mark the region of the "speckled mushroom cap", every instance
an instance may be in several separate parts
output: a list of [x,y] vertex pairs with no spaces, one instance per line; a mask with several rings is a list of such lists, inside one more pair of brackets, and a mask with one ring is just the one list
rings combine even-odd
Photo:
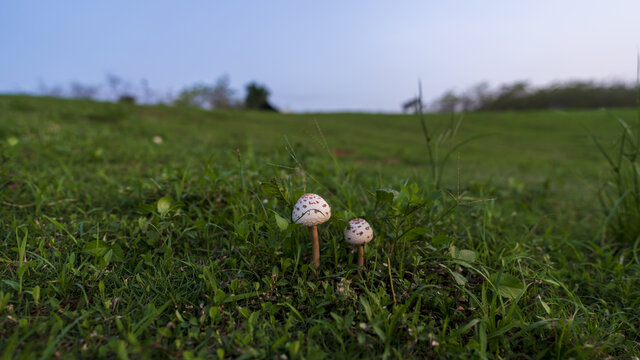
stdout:
[[345,239],[349,244],[356,245],[361,245],[367,243],[372,240],[373,236],[373,230],[369,224],[366,220],[359,218],[354,219],[350,220],[344,231],[344,235]]
[[294,206],[292,213],[292,220],[297,223],[307,226],[315,226],[325,222],[331,217],[331,209],[327,202],[321,196],[311,193],[307,193],[300,197]]

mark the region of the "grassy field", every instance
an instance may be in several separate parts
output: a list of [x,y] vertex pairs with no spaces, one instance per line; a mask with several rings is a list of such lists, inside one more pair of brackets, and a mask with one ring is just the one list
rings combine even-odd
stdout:
[[[637,116],[634,110],[504,112],[457,115],[433,114],[425,117],[440,159],[459,142],[472,137],[479,138],[451,152],[439,187],[430,175],[426,144],[417,116],[372,114],[277,114],[253,112],[214,112],[166,107],[141,107],[82,101],[0,95],[0,355],[4,358],[275,358],[577,358],[636,357],[640,355],[640,267],[637,253],[601,231],[608,213],[597,203],[597,191],[608,179],[607,163],[589,136],[594,135],[610,150],[620,130],[615,116],[631,121]],[[291,205],[306,191],[322,195],[332,207],[332,220],[319,228],[322,266],[317,270],[310,266],[311,246],[308,230],[290,223]],[[341,234],[349,218],[366,217],[377,235],[365,249],[365,268],[357,267],[354,250],[345,243]],[[461,121],[455,138],[444,136]]]

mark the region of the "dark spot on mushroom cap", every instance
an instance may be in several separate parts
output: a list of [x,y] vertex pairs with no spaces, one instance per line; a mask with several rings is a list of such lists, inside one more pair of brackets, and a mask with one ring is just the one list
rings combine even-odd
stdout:
[[358,235],[363,235],[363,232],[359,232],[361,233],[358,233]]
[[308,206],[304,205],[303,204],[303,208],[306,208]]
[[327,205],[328,204],[323,204],[322,207],[326,207]]

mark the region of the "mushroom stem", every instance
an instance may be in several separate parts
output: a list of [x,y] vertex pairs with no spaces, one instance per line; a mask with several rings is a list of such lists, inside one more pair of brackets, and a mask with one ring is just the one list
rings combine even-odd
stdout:
[[363,266],[364,264],[364,245],[359,245],[358,248],[358,264],[359,266]]
[[317,226],[313,226],[309,229],[311,230],[312,244],[312,254],[314,267],[317,268],[320,266],[320,252],[318,236]]

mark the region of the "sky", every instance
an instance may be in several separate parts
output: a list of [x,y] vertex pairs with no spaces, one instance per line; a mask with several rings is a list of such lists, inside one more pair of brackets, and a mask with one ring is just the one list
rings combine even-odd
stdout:
[[349,111],[398,112],[403,102],[416,94],[419,79],[422,83],[424,100],[433,100],[448,90],[462,91],[484,80],[495,86],[520,80],[541,86],[557,80],[635,80],[640,42],[640,1],[541,0],[503,1],[414,1],[338,0],[316,1],[180,1],[156,0],[64,1],[0,0],[0,93],[36,92],[40,82],[52,86],[77,82],[91,84],[104,83],[107,74],[114,74],[135,84],[145,79],[151,88],[163,94],[176,94],[185,87],[199,82],[212,83],[226,73],[238,95],[243,97],[245,85],[253,80],[266,85],[271,91],[271,102],[280,108],[296,111]]

